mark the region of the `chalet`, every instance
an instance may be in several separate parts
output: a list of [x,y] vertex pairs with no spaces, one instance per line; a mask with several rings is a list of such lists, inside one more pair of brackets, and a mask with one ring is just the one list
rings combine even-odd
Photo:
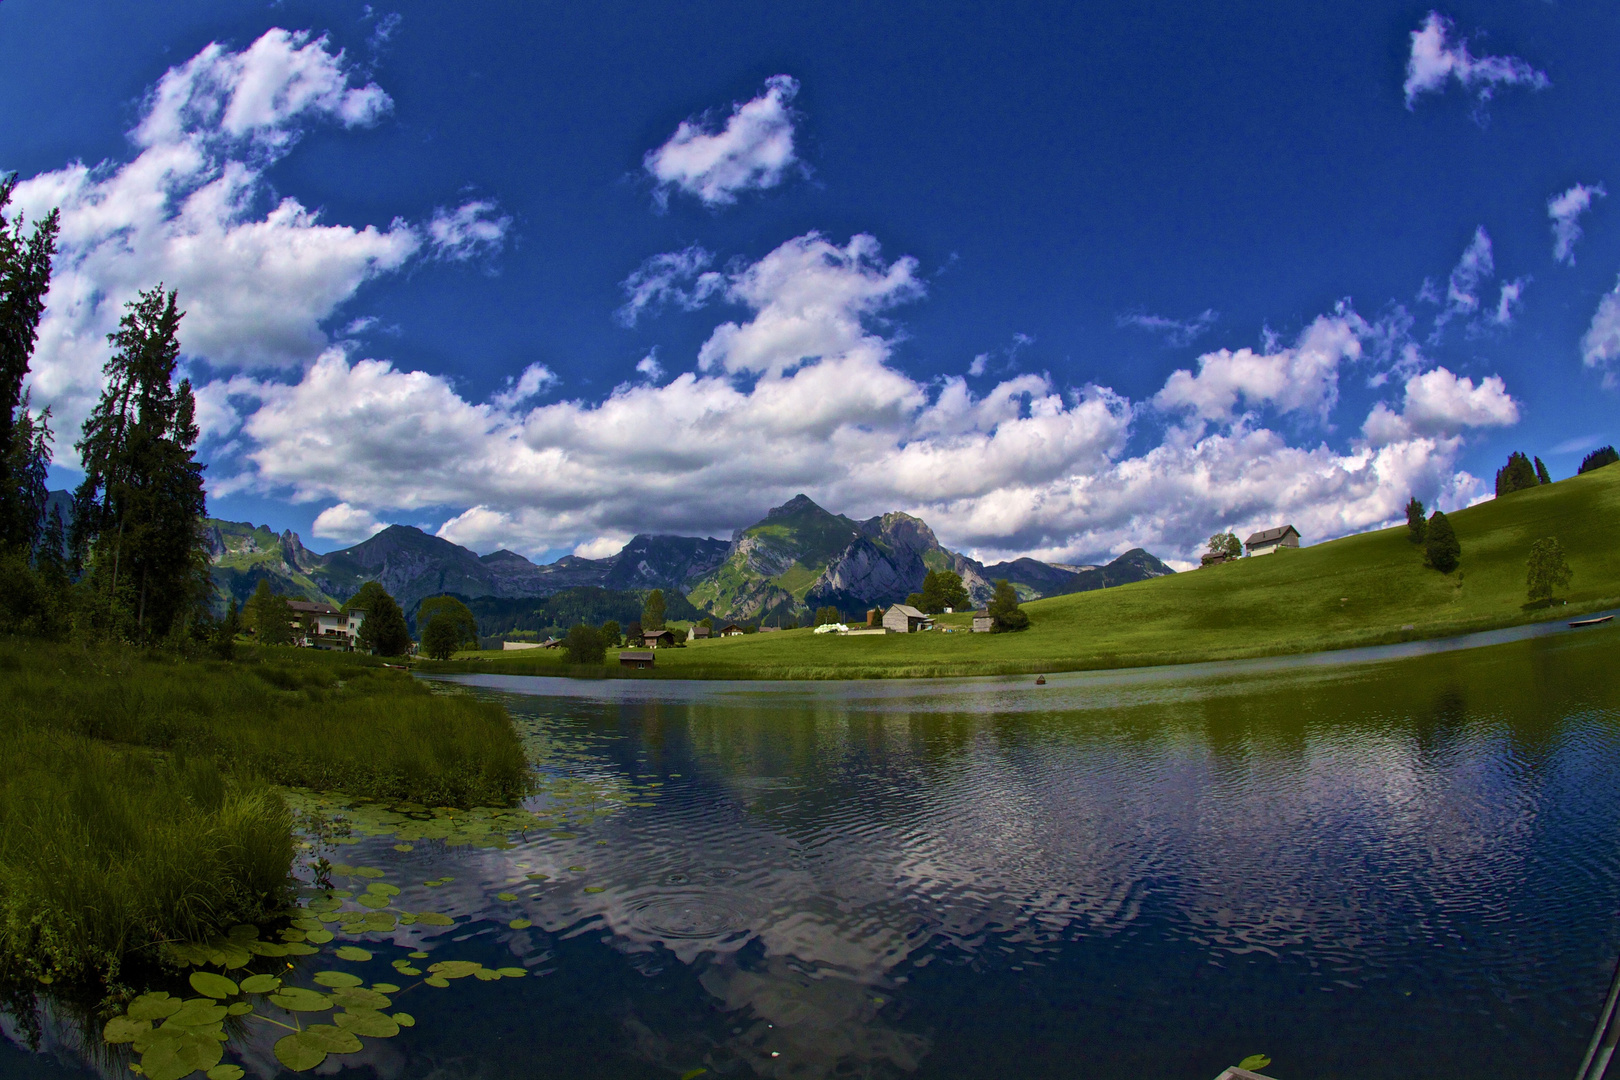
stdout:
[[695,624],[688,630],[687,640],[690,641],[707,639],[712,636],[712,631],[710,627],[699,624]]
[[723,637],[736,637],[744,635],[744,631],[741,627],[734,623],[730,623],[718,630],[718,636]]
[[888,609],[883,618],[883,626],[886,631],[893,633],[909,633],[924,629],[930,624],[929,617],[917,609],[905,604],[895,604]]
[[653,651],[622,651],[619,656],[621,667],[630,668],[650,669],[655,667],[655,655]]
[[983,633],[992,632],[995,622],[986,609],[973,612],[972,625],[972,633]]
[[674,643],[674,634],[666,628],[657,630],[643,630],[643,643],[650,648],[671,647]]
[[1262,530],[1250,535],[1244,543],[1248,555],[1253,556],[1272,553],[1284,547],[1297,549],[1300,545],[1300,533],[1290,524],[1281,527]]
[[288,602],[288,607],[300,631],[298,643],[310,647],[350,651],[355,648],[357,636],[365,618],[365,611],[352,608],[347,614],[326,604],[294,600]]
[[1204,553],[1200,559],[1200,568],[1221,564],[1233,560],[1231,556],[1225,553]]

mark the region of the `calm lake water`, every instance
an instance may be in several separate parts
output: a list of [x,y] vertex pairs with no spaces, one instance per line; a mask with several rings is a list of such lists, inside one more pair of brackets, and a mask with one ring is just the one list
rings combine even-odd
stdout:
[[[1440,655],[1364,664],[1285,663],[1156,671],[938,683],[703,684],[470,677],[441,689],[500,699],[516,717],[551,786],[533,804],[548,820],[502,847],[372,835],[326,850],[331,861],[378,869],[401,890],[395,909],[449,913],[457,925],[338,936],[375,954],[344,969],[404,987],[394,998],[417,1026],[321,1065],[319,1072],[393,1078],[616,1077],[1158,1077],[1206,1080],[1253,1052],[1273,1057],[1266,1073],[1287,1079],[1572,1076],[1620,949],[1620,630],[1599,629]],[[5,1017],[0,1076],[128,1075],[126,1059],[91,1060],[73,1023],[47,1006],[31,1053],[16,1016]],[[389,964],[412,951],[526,970],[529,977],[419,987]],[[225,1053],[251,1076],[277,1076],[273,1032],[245,1025]],[[310,970],[335,966],[325,953],[298,961]]]

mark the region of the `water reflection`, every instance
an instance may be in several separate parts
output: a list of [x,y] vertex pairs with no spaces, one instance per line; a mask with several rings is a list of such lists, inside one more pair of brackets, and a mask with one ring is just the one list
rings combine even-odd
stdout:
[[[1367,665],[1300,664],[1058,677],[1038,690],[1022,679],[933,684],[684,685],[662,697],[589,684],[471,679],[454,691],[494,695],[510,707],[547,782],[530,829],[451,847],[432,839],[399,852],[393,836],[359,833],[341,859],[386,869],[401,911],[451,911],[459,924],[366,935],[382,966],[409,949],[523,967],[538,978],[462,989],[434,1001],[414,1031],[322,1069],[365,1063],[383,1077],[542,1074],[682,1076],[1074,1076],[1211,1076],[1250,1052],[1269,1052],[1280,1076],[1475,1077],[1511,1060],[1516,1076],[1566,1076],[1578,1059],[1620,940],[1611,917],[1620,903],[1620,770],[1615,631]],[[262,1038],[242,1037],[230,1049],[251,1075],[277,1074]],[[47,1014],[59,1058],[85,1062]],[[1,1072],[42,1060],[0,1050]]]

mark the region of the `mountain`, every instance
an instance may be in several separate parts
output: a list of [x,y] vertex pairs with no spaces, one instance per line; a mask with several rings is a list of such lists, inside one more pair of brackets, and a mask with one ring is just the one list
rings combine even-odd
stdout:
[[1005,578],[1013,584],[1021,599],[1032,599],[1107,588],[1175,573],[1173,569],[1142,548],[1135,548],[1104,566],[1074,566],[1062,564],[1047,564],[1027,557],[982,568],[984,575],[992,581]]
[[253,594],[260,580],[268,580],[273,591],[288,595],[300,595],[311,601],[335,603],[335,599],[310,576],[309,571],[319,566],[321,557],[304,549],[296,534],[288,531],[278,535],[267,527],[208,519],[204,523],[206,540],[212,565],[211,575],[219,589],[222,604],[233,598],[241,605]]

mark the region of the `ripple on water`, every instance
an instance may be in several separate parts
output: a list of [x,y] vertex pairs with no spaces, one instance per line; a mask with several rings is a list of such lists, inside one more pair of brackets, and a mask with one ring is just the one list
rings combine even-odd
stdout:
[[739,897],[717,892],[682,891],[676,892],[660,891],[631,896],[627,906],[630,920],[637,928],[654,937],[670,941],[687,941],[725,938],[737,933],[748,933],[757,913],[752,904]]

